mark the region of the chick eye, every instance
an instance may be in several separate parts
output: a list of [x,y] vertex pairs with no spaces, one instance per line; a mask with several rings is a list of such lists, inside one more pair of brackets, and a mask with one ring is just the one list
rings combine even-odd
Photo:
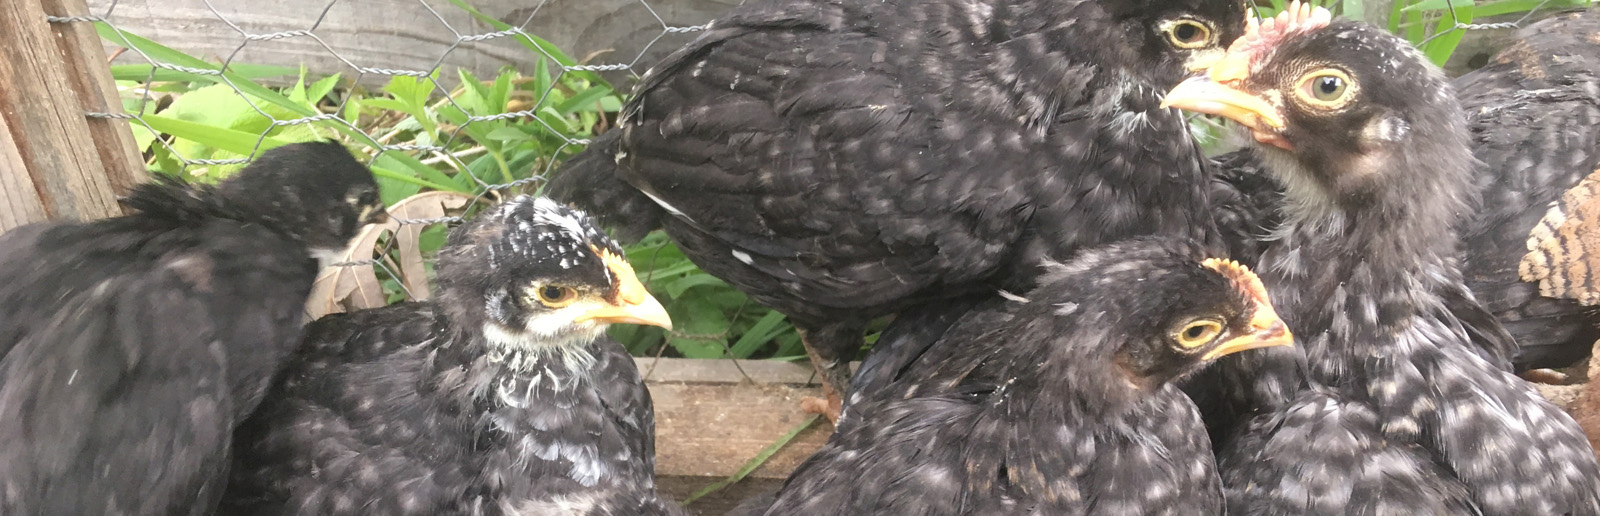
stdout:
[[1213,319],[1198,319],[1187,323],[1174,333],[1173,338],[1183,349],[1193,349],[1206,345],[1216,338],[1222,332],[1222,323]]
[[546,306],[552,308],[561,308],[571,304],[577,299],[577,293],[573,288],[550,285],[546,285],[538,288],[535,294],[540,302]]
[[1170,23],[1164,28],[1170,42],[1177,48],[1190,49],[1205,47],[1211,43],[1211,29],[1203,23],[1192,20],[1180,20]]
[[1337,108],[1348,102],[1351,90],[1352,82],[1349,76],[1343,72],[1335,69],[1323,69],[1304,75],[1297,90],[1298,96],[1306,102],[1315,106],[1329,108]]

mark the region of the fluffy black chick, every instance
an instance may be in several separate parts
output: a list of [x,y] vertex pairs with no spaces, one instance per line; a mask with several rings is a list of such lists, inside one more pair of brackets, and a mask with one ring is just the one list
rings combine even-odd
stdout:
[[1466,126],[1454,93],[1441,73],[1408,43],[1380,29],[1353,21],[1332,21],[1326,10],[1294,6],[1278,19],[1253,28],[1206,76],[1187,80],[1167,95],[1168,104],[1227,117],[1247,127],[1260,145],[1267,169],[1286,185],[1285,223],[1261,260],[1262,278],[1297,340],[1295,350],[1244,355],[1219,361],[1223,389],[1249,418],[1241,425],[1225,430],[1218,457],[1231,514],[1291,514],[1600,514],[1600,468],[1587,441],[1572,419],[1495,361],[1488,350],[1505,349],[1510,339],[1492,323],[1475,331],[1464,320],[1482,313],[1464,289],[1454,258],[1458,242],[1451,224],[1467,209],[1474,166]]
[[661,226],[697,265],[788,316],[803,332],[804,341],[828,388],[847,391],[848,366],[868,321],[917,304],[1003,286],[1017,292],[1031,288],[1039,259],[1139,234],[1201,239],[1217,237],[1207,209],[1203,156],[1177,112],[1160,108],[1160,93],[1219,54],[1224,43],[1242,33],[1246,6],[1238,0],[896,0],[853,2],[827,0],[752,0],[716,20],[701,36],[647,73],[614,130],[564,167],[547,192],[596,213],[631,237]]
[[[1521,368],[1568,366],[1587,355],[1600,334],[1600,313],[1592,305],[1596,299],[1566,299],[1567,284],[1586,281],[1586,262],[1572,278],[1565,278],[1565,259],[1591,260],[1580,246],[1535,256],[1530,265],[1546,274],[1519,274],[1519,264],[1530,249],[1526,244],[1548,207],[1600,166],[1600,9],[1562,14],[1519,30],[1511,45],[1494,56],[1489,65],[1455,79],[1473,136],[1474,154],[1486,164],[1476,179],[1484,200],[1462,229],[1464,247],[1463,274],[1476,297],[1501,320],[1518,343],[1517,366]],[[1581,284],[1569,290],[1584,291]]]
[[295,514],[340,515],[527,514],[637,516],[681,514],[681,509],[657,496],[654,485],[654,420],[650,397],[631,358],[618,343],[602,336],[609,323],[629,323],[671,327],[666,311],[641,285],[619,247],[583,214],[546,199],[519,196],[453,230],[437,261],[438,298],[325,317],[310,326],[305,344],[255,416],[242,427],[225,508],[240,514],[280,515]]
[[0,443],[0,514],[209,515],[222,492],[231,432],[258,404],[276,370],[300,340],[303,307],[318,269],[313,253],[336,253],[367,223],[386,217],[372,174],[337,142],[295,144],[267,151],[245,169],[213,187],[187,185],[168,179],[137,187],[124,202],[133,211],[130,215],[85,223],[43,223],[17,228],[0,239]]
[[1222,514],[1222,495],[1205,429],[1192,403],[1170,383],[1221,356],[1252,348],[1289,345],[1293,339],[1272,308],[1258,279],[1246,268],[1226,259],[1205,259],[1200,247],[1142,238],[1083,251],[1068,262],[1046,265],[1038,287],[1021,298],[992,298],[960,316],[936,343],[898,369],[885,385],[849,406],[849,414],[826,445],[791,474],[766,516],[833,514],[865,515],[1126,514],[1175,515]]

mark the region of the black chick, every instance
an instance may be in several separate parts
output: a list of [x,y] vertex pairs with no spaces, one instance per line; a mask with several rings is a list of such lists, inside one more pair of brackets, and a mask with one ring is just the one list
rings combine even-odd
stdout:
[[1144,514],[1191,515],[1222,514],[1222,494],[1203,426],[1194,406],[1170,383],[1218,357],[1251,348],[1289,345],[1293,339],[1272,308],[1258,279],[1246,268],[1226,259],[1204,259],[1199,246],[1171,244],[1147,237],[1083,251],[1067,263],[1046,265],[1038,287],[1023,298],[992,299],[963,314],[938,341],[895,373],[885,386],[849,407],[850,413],[826,446],[794,471],[765,515],[779,515]]
[[646,74],[616,131],[601,137],[556,177],[547,193],[620,224],[629,238],[661,226],[696,264],[784,314],[797,325],[837,412],[837,391],[848,391],[849,366],[868,321],[917,304],[1002,287],[1017,291],[1032,288],[1034,263],[1047,256],[1066,257],[1077,249],[1140,234],[1201,239],[1217,237],[1207,207],[1203,156],[1176,112],[1159,108],[1160,93],[1212,58],[1244,28],[1245,4],[1237,0],[894,0],[855,2],[826,0],[768,0],[747,2],[711,24],[705,33]]
[[1230,512],[1240,514],[1600,514],[1600,470],[1590,446],[1570,417],[1478,351],[1504,348],[1510,339],[1501,331],[1471,331],[1460,310],[1476,306],[1464,292],[1454,259],[1458,240],[1450,226],[1469,204],[1473,169],[1468,132],[1454,94],[1441,72],[1406,42],[1378,28],[1351,21],[1331,21],[1327,11],[1294,6],[1275,22],[1266,22],[1239,41],[1207,76],[1187,80],[1167,95],[1167,104],[1233,119],[1251,130],[1270,172],[1286,185],[1285,225],[1261,260],[1262,278],[1297,339],[1298,362],[1293,353],[1257,353],[1219,361],[1225,389],[1252,417],[1219,444],[1219,459]]
[[[1484,307],[1495,313],[1518,343],[1516,362],[1519,368],[1559,367],[1569,365],[1587,355],[1600,334],[1600,312],[1582,302],[1560,298],[1566,293],[1537,283],[1549,275],[1519,274],[1519,263],[1530,249],[1525,244],[1549,206],[1600,166],[1600,35],[1600,9],[1559,15],[1519,30],[1511,46],[1495,55],[1490,64],[1455,80],[1472,132],[1475,155],[1486,164],[1477,180],[1484,201],[1462,229],[1465,251],[1462,269],[1467,283]],[[1587,255],[1575,248],[1531,263],[1545,266],[1543,270],[1562,269],[1558,260]]]
[[[1520,29],[1508,48],[1495,55],[1489,65],[1451,81],[1465,110],[1474,155],[1482,162],[1473,179],[1482,198],[1476,208],[1458,217],[1457,231],[1462,235],[1462,271],[1468,288],[1517,341],[1512,360],[1515,370],[1566,366],[1583,357],[1600,334],[1596,310],[1580,299],[1586,291],[1588,253],[1577,247],[1542,249],[1518,269],[1526,251],[1539,249],[1541,242],[1561,246],[1536,230],[1541,216],[1586,174],[1600,167],[1600,37],[1600,9],[1563,14]],[[1261,165],[1254,149],[1247,148],[1223,155],[1211,197],[1219,215],[1218,225],[1230,244],[1243,249],[1234,256],[1243,262],[1250,259],[1250,236],[1261,237],[1255,252],[1264,250],[1267,234],[1280,223],[1281,187],[1257,172]],[[1554,229],[1568,219],[1558,208],[1550,228]],[[1584,271],[1569,277],[1566,270]]]
[[642,286],[618,246],[583,215],[547,199],[519,196],[453,230],[437,261],[439,293],[437,299],[325,317],[310,325],[306,343],[255,416],[240,429],[232,478],[224,506],[239,514],[396,515],[471,514],[651,515],[680,514],[682,509],[657,497],[654,486],[654,420],[650,397],[631,358],[619,344],[601,335],[610,323],[629,323],[671,327],[666,311]]
[[340,251],[364,224],[386,217],[372,174],[336,141],[290,145],[264,152],[255,162],[216,186],[190,186],[168,178],[138,187],[124,201],[131,215],[84,223],[43,223],[19,228],[0,238],[0,432],[0,514],[209,515],[222,491],[232,430],[257,406],[277,368],[300,341],[303,309],[318,268],[312,255]]

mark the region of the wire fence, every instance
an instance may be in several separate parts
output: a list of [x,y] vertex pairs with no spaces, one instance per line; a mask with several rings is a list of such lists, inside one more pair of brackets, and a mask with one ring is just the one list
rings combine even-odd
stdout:
[[[386,9],[390,4],[374,0],[316,0],[321,8],[304,9],[305,2],[243,2],[239,0],[201,0],[189,7],[221,24],[214,38],[238,44],[205,60],[145,38],[127,25],[151,11],[149,5],[129,16],[130,0],[92,1],[90,14],[50,17],[52,23],[94,23],[103,39],[138,66],[117,69],[124,111],[88,112],[87,117],[127,120],[140,141],[141,151],[152,166],[165,162],[179,173],[203,176],[220,169],[246,164],[263,150],[306,130],[332,135],[366,151],[367,161],[385,184],[413,193],[444,189],[464,193],[470,205],[517,193],[534,191],[561,159],[586,145],[595,131],[603,130],[622,92],[608,90],[586,97],[600,81],[599,72],[633,78],[644,73],[653,57],[704,30],[713,15],[673,24],[662,13],[687,0],[625,0],[646,22],[634,31],[649,35],[639,49],[576,60],[540,36],[540,32],[571,17],[555,0],[528,0],[531,5],[506,21],[481,13],[467,0],[394,0],[437,22],[430,38],[439,47],[416,52],[426,57],[425,67],[378,66],[344,41],[327,36],[330,13],[337,9]],[[243,57],[288,42],[316,47],[344,67],[348,74],[324,92],[303,80],[288,88],[266,87],[256,80],[261,74]],[[194,120],[165,114],[173,96],[162,84],[185,81],[207,84],[230,95],[243,116],[196,130]],[[1454,1],[1398,27],[1425,48],[1464,31],[1513,28],[1550,7],[1546,0],[1516,21],[1482,22],[1458,10]],[[515,42],[524,54],[520,73],[472,84],[475,75],[452,80],[448,69],[452,56],[498,42]],[[426,297],[409,281],[397,247],[417,243],[388,236],[372,255],[337,263],[341,267],[369,267],[397,293],[383,301]],[[398,228],[412,226],[411,240],[418,240],[424,228],[461,221],[459,213],[397,218]],[[366,97],[354,94],[363,84],[387,83],[386,95]],[[532,151],[516,156],[505,150],[511,141],[534,141]],[[249,23],[226,10],[249,7]],[[528,99],[502,92],[501,80]],[[400,116],[368,113],[375,105]],[[549,79],[525,64],[536,61]],[[284,91],[312,89],[298,97]],[[204,136],[211,145],[192,145]],[[192,89],[175,96],[199,95]],[[722,0],[728,8],[742,2]]]
[[[238,39],[236,47],[203,63],[126,28],[121,15],[130,9],[126,0],[114,0],[91,8],[92,14],[48,17],[51,23],[95,23],[105,41],[147,68],[145,78],[118,84],[127,112],[85,112],[88,117],[127,120],[145,148],[140,150],[151,160],[158,153],[175,161],[181,173],[203,176],[210,168],[246,164],[276,141],[273,136],[298,125],[329,129],[341,139],[367,151],[368,166],[383,164],[386,154],[399,153],[408,158],[402,161],[440,168],[444,175],[463,175],[470,180],[471,205],[490,198],[527,190],[541,182],[558,159],[542,159],[530,170],[507,177],[488,177],[468,162],[481,146],[468,143],[475,125],[514,120],[534,126],[557,144],[554,149],[542,149],[548,158],[564,155],[588,144],[587,131],[572,129],[540,111],[569,74],[622,71],[636,77],[644,71],[643,57],[667,36],[702,31],[707,18],[694,25],[673,25],[661,16],[649,0],[631,0],[655,22],[655,35],[635,52],[610,61],[576,63],[536,35],[536,21],[556,9],[549,0],[540,1],[511,25],[480,21],[460,26],[458,8],[478,14],[472,6],[440,1],[416,0],[415,4],[438,24],[434,39],[447,43],[425,68],[394,68],[364,65],[370,60],[332,42],[321,34],[330,12],[343,3],[369,9],[385,7],[382,1],[328,0],[314,12],[273,12],[275,8],[294,7],[297,3],[250,2],[252,24],[238,21],[221,7],[230,7],[227,0],[201,0],[201,7],[232,33],[214,34],[217,39]],[[305,113],[274,104],[282,100],[240,71],[248,65],[238,59],[258,47],[288,40],[311,41],[353,73],[340,82],[351,85],[372,82],[372,78],[410,77],[420,82],[424,90],[418,94],[436,109],[449,109],[467,115],[448,129],[439,128],[437,136],[409,142],[394,142],[395,131],[378,135],[352,115],[354,95],[333,92],[334,104],[308,99],[317,112]],[[160,86],[169,72],[177,72],[182,80],[213,83],[231,90],[257,118],[228,125],[258,127],[246,151],[225,159],[193,154],[194,147],[182,145],[161,113]],[[543,60],[553,78],[523,109],[495,109],[488,112],[462,105],[443,75],[451,55],[494,40],[517,40],[527,49],[527,60]],[[403,276],[389,255],[402,240],[389,237],[373,257],[334,264],[340,267],[374,267],[390,279]],[[394,219],[401,226],[427,226],[461,221],[459,214],[435,217]],[[291,20],[269,30],[245,28],[264,24],[261,20]],[[422,298],[402,281],[391,282],[409,298]]]

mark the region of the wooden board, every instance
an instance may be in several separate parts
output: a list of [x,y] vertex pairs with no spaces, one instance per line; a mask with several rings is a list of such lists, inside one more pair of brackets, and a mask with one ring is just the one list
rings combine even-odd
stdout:
[[[232,57],[237,62],[297,67],[304,63],[313,75],[354,74],[352,66],[425,71],[441,61],[449,78],[458,66],[484,77],[509,64],[531,72],[534,54],[510,38],[464,43],[451,50],[458,37],[496,32],[446,0],[282,0],[270,2],[239,0],[212,0],[215,13],[201,0],[89,0],[91,11],[104,16],[114,3],[107,19],[116,26],[198,57],[216,59]],[[741,2],[737,0],[467,0],[484,13],[545,39],[577,58],[600,52],[589,64],[640,63],[633,70],[639,73],[695,36],[694,32],[663,34],[663,22],[670,26],[699,26]],[[258,34],[310,29],[315,38],[304,36],[247,42],[241,31]],[[620,88],[630,87],[630,72],[606,72],[607,79]],[[145,63],[142,57],[132,52],[119,58],[118,63]],[[361,78],[365,85],[383,84],[389,77],[370,75]]]
[[[84,112],[86,106],[97,105],[97,99],[84,99],[85,95],[99,96],[102,90],[89,79],[73,77],[86,68],[102,68],[104,62],[84,62],[87,54],[69,49],[73,39],[44,20],[47,12],[41,0],[8,0],[0,3],[0,86],[0,115],[6,122],[0,125],[0,158],[8,162],[0,168],[0,186],[8,191],[0,200],[9,205],[0,209],[0,231],[47,218],[93,219],[122,213],[107,171],[96,148],[97,143]],[[81,93],[74,86],[86,88]]]
[[[654,401],[657,424],[657,475],[723,478],[734,473],[760,451],[801,424],[808,416],[799,409],[802,396],[820,396],[820,385],[815,383],[808,362],[706,360],[637,358],[638,363]],[[784,449],[752,473],[751,477],[781,479],[825,442],[832,429],[824,419],[801,434]]]
[[[68,69],[78,71],[68,74],[72,89],[78,92],[82,110],[87,113],[119,113],[123,111],[119,95],[107,64],[107,55],[104,50],[102,40],[90,21],[50,24],[57,41],[61,46],[64,62]],[[107,180],[117,195],[124,195],[134,186],[148,181],[148,173],[128,122],[111,118],[88,118],[87,122],[94,149],[107,175]],[[65,17],[87,15],[89,11],[84,0],[42,0],[42,6],[46,14]]]

